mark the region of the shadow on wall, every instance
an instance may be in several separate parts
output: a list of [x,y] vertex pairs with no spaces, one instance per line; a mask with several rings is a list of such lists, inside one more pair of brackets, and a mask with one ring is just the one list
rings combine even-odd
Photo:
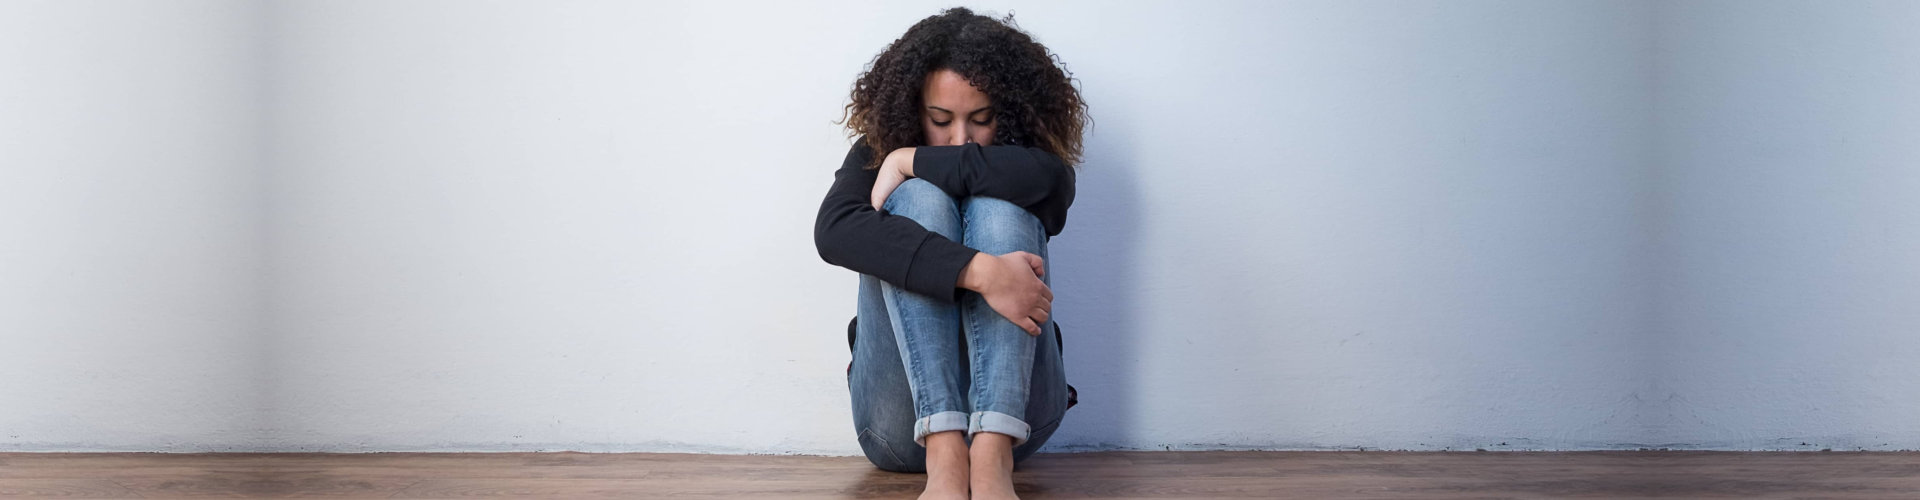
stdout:
[[1139,200],[1131,140],[1126,131],[1104,130],[1115,133],[1089,134],[1083,163],[1077,173],[1076,194],[1065,229],[1049,244],[1050,268],[1056,272],[1054,280],[1067,381],[1076,387],[1080,403],[1070,410],[1052,440],[1041,451],[1083,451],[1136,448],[1137,378],[1139,335],[1136,314]]

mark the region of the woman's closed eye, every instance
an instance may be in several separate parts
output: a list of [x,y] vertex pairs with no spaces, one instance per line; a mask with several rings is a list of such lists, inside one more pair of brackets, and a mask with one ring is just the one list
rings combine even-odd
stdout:
[[[992,122],[991,118],[986,120],[977,120],[973,121],[974,124],[982,126],[990,125]],[[950,119],[949,121],[943,122],[939,122],[937,121],[933,122],[933,125],[942,127],[947,126],[952,123]]]

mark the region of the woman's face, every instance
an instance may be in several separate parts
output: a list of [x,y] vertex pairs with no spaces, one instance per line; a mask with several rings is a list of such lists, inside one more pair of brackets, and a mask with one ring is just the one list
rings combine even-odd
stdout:
[[923,111],[922,123],[927,145],[959,145],[970,142],[985,145],[991,145],[997,121],[989,97],[972,86],[964,77],[949,69],[941,69],[929,74],[923,89]]

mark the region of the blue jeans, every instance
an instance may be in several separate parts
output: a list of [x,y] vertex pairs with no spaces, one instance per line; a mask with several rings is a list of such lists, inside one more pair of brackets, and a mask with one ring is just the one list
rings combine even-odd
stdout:
[[[968,438],[979,432],[997,432],[1014,438],[1016,463],[1035,453],[1057,427],[1068,406],[1068,391],[1053,320],[1041,324],[1041,336],[1032,336],[993,310],[977,292],[962,291],[957,303],[926,297],[863,274],[860,278],[856,334],[849,380],[856,431],[864,454],[880,469],[904,472],[925,471],[925,436],[940,431],[965,431]],[[929,230],[991,255],[1025,251],[1047,258],[1044,228],[1035,216],[1008,201],[983,196],[955,200],[928,181],[909,179],[892,193],[883,206],[887,212],[915,220]]]

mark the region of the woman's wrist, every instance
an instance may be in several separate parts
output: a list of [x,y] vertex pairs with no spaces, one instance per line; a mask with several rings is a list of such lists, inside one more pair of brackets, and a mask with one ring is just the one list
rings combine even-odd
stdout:
[[909,178],[914,177],[913,164],[915,153],[915,147],[906,147],[897,149],[889,153],[884,163],[889,167]]
[[980,292],[984,290],[992,280],[992,274],[997,268],[993,263],[994,258],[985,252],[976,252],[970,261],[960,272],[958,283],[960,288]]

